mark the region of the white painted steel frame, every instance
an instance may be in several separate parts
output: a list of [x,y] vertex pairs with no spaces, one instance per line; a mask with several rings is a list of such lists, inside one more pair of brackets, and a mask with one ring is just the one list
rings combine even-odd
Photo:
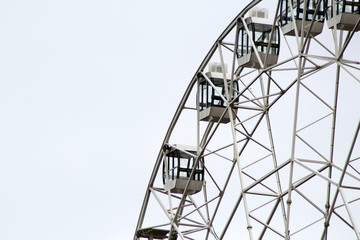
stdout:
[[[163,146],[171,145],[169,141],[181,115],[184,110],[196,111],[196,140],[198,152],[194,166],[204,157],[204,169],[208,183],[204,182],[202,193],[203,197],[200,203],[197,196],[172,194],[156,184],[156,179],[162,178],[160,168],[166,153],[161,148],[147,188],[133,240],[138,240],[137,231],[146,228],[169,229],[169,239],[176,235],[178,239],[225,239],[230,227],[234,225],[244,225],[248,234],[236,237],[243,239],[284,239],[289,240],[302,234],[309,234],[307,238],[327,240],[336,239],[332,234],[330,222],[335,218],[353,233],[353,237],[360,240],[360,230],[359,214],[353,211],[352,206],[360,201],[360,170],[353,165],[360,161],[359,153],[353,150],[360,147],[360,115],[347,116],[359,121],[346,157],[341,163],[336,155],[337,148],[343,148],[347,146],[338,146],[337,138],[340,76],[342,71],[348,74],[353,81],[360,85],[360,81],[354,71],[360,71],[360,61],[343,58],[345,53],[354,35],[354,31],[349,31],[343,40],[343,31],[337,31],[336,26],[331,30],[335,51],[331,50],[327,45],[305,33],[304,29],[295,29],[295,46],[290,44],[291,38],[284,37],[290,57],[272,66],[265,67],[267,57],[262,61],[252,39],[253,49],[262,69],[250,71],[236,65],[238,22],[242,22],[249,33],[245,20],[245,14],[253,7],[258,5],[262,0],[254,0],[229,24],[210,50],[191,81],[180,103],[164,139]],[[202,75],[211,85],[212,83],[205,74],[205,68],[212,59],[217,59],[225,70],[225,64],[231,65],[231,80],[229,86],[224,72],[225,95],[217,92],[227,105],[223,115],[228,111],[231,122],[225,126],[231,130],[231,139],[224,139],[224,143],[215,149],[211,145],[216,139],[219,132],[225,129],[220,122],[200,123],[199,116],[198,76]],[[286,95],[292,95],[294,100],[290,152],[287,159],[280,159],[281,148],[276,140],[274,122],[271,111]],[[314,89],[311,85],[314,78],[332,66],[336,67],[333,91],[327,94],[333,97],[331,104],[319,89]],[[168,222],[144,226],[151,196],[158,203]],[[315,117],[304,116],[300,109],[305,101],[303,91],[328,112]],[[228,201],[227,197],[232,186],[234,178],[238,178],[238,191],[232,206],[227,206],[228,210],[227,220],[223,220],[220,225],[216,221],[224,209],[223,202]],[[306,136],[306,131],[316,130],[319,125],[326,126],[330,139],[326,154],[318,143],[327,139]],[[207,165],[207,157],[226,162],[229,166],[221,182],[217,180],[216,171]],[[325,194],[320,196],[323,200],[319,205],[319,197],[303,186],[313,183],[325,185]],[[315,219],[299,221],[294,213],[301,211],[300,206],[310,207]],[[257,156],[251,161],[247,163],[246,154],[255,145],[259,152],[264,151],[263,155]],[[195,88],[196,94],[196,107],[186,107]],[[312,42],[325,52],[321,55],[312,53]],[[291,77],[296,72],[295,77],[286,80],[280,79],[276,74],[288,73]],[[277,5],[271,37],[279,15],[280,0]],[[242,84],[238,91],[232,88],[234,80]],[[230,52],[232,57],[226,62],[223,50]],[[240,224],[235,214],[242,214],[245,223]],[[223,152],[232,148],[232,157]],[[235,39],[228,41],[230,34],[235,32]],[[302,156],[303,152],[311,152],[311,157]],[[264,209],[268,209],[261,216],[256,213]],[[251,170],[256,166],[260,166],[258,173]],[[272,166],[265,173],[262,164],[267,167]],[[318,1],[315,12],[319,11],[320,1]],[[262,131],[266,138],[257,136]],[[190,180],[196,170],[192,169]],[[348,195],[348,189],[355,191]],[[190,186],[188,181],[185,191]],[[300,123],[306,119],[306,124]],[[284,181],[284,175],[289,179]],[[154,219],[158,216],[148,216]],[[356,30],[359,20],[354,27]],[[206,129],[201,131],[203,125]]]

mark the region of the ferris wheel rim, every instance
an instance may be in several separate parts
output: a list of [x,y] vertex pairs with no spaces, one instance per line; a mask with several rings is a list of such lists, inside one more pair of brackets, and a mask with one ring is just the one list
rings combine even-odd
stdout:
[[[181,113],[184,109],[187,101],[192,90],[197,82],[198,74],[203,72],[206,66],[209,62],[211,58],[229,32],[237,25],[238,19],[243,17],[252,7],[257,5],[262,0],[255,0],[250,3],[229,25],[220,36],[216,41],[208,53],[199,67],[187,88],[183,97],[182,98],[165,136],[162,146],[168,143],[170,137],[175,126],[176,125]],[[156,177],[157,171],[158,173],[162,161],[164,157],[164,153],[163,149],[160,149],[155,166],[152,173],[147,189],[148,189],[145,195],[145,199],[141,210],[141,214],[145,213],[148,202],[148,197],[151,195],[149,190],[153,185]],[[139,220],[144,217],[140,215],[138,224],[136,229],[140,229],[143,220]],[[299,54],[292,57],[294,59],[302,57],[302,54]],[[338,56],[338,59],[334,58],[334,62],[338,61],[343,56]],[[274,68],[274,66],[271,66],[264,69],[265,70]],[[220,239],[222,239],[226,231],[221,235]],[[299,69],[301,65],[299,61]],[[288,162],[283,165],[286,165],[290,162]],[[136,239],[136,233],[134,239]]]

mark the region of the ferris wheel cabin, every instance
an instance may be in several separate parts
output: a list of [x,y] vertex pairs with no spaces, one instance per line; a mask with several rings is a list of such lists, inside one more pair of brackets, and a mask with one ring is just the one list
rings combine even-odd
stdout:
[[[250,12],[250,17],[245,18],[246,27],[242,21],[239,22],[237,50],[237,57],[239,66],[259,69],[263,66],[270,66],[276,64],[278,60],[280,41],[279,26],[273,26],[273,20],[268,19],[268,10],[264,8],[253,8]],[[255,51],[256,48],[257,54]]]
[[[226,94],[224,83],[224,74],[229,85],[231,82],[231,78],[229,74],[227,74],[227,65],[224,65],[224,70],[221,64],[217,63],[209,63],[209,72],[205,73],[206,77],[202,76],[199,76],[199,117],[201,121],[215,122],[226,123],[230,122],[230,115],[229,110],[234,112],[233,116],[235,119],[236,109],[226,109]],[[233,81],[233,86],[229,90],[234,96],[234,92],[238,91],[238,85],[237,81]]]
[[[298,32],[299,37],[302,34],[300,29],[304,29],[304,36],[309,33],[309,37],[314,37],[322,32],[323,25],[325,16],[325,0],[281,0],[280,18],[281,28],[284,35],[292,36],[296,36],[296,29]],[[303,19],[304,17],[304,28],[302,28]]]
[[[166,151],[166,156],[163,163],[163,182],[165,190],[172,193],[187,194],[191,195],[201,191],[203,183],[204,177],[203,159],[196,163],[197,153],[196,147],[180,145],[174,145],[174,147],[169,147]],[[194,173],[191,179],[191,174],[194,168]],[[188,184],[188,186],[185,193],[185,189]]]
[[139,229],[136,234],[138,238],[146,238],[149,240],[158,239],[162,239],[162,240],[166,238],[168,233],[169,233],[169,230],[160,229],[154,228],[145,228],[143,229]]
[[359,31],[360,29],[360,24],[357,24],[360,18],[360,0],[347,0],[349,1],[343,0],[328,0],[327,17],[327,23],[330,30],[335,28],[339,30],[352,31],[352,30]]

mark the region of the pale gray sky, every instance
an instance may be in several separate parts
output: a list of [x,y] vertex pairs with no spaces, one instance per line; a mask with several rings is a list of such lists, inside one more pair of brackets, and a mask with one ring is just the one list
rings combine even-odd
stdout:
[[247,3],[233,0],[225,2],[210,0],[189,1],[143,0],[126,1],[120,0],[59,0],[13,0],[0,2],[0,224],[0,240],[64,240],[100,240],[131,239],[133,234],[148,180],[163,137],[185,88],[212,44],[227,25]]
[[250,1],[185,0],[181,1],[157,0],[152,1],[140,0],[61,0],[13,0],[0,2],[0,230],[0,240],[121,240],[132,239],[148,181],[164,136],[181,98],[190,80],[213,43],[229,23]]

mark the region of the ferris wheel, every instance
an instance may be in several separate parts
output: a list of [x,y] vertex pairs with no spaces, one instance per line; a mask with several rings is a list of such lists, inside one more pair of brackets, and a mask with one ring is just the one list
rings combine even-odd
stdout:
[[359,39],[356,32],[360,29],[360,0],[279,0],[271,11],[261,6],[261,0],[255,0],[242,10],[218,38],[193,77],[179,105],[165,137],[154,167],[145,195],[133,240],[144,239],[212,239],[319,239],[323,240],[342,239],[360,239],[360,47],[357,43]]

